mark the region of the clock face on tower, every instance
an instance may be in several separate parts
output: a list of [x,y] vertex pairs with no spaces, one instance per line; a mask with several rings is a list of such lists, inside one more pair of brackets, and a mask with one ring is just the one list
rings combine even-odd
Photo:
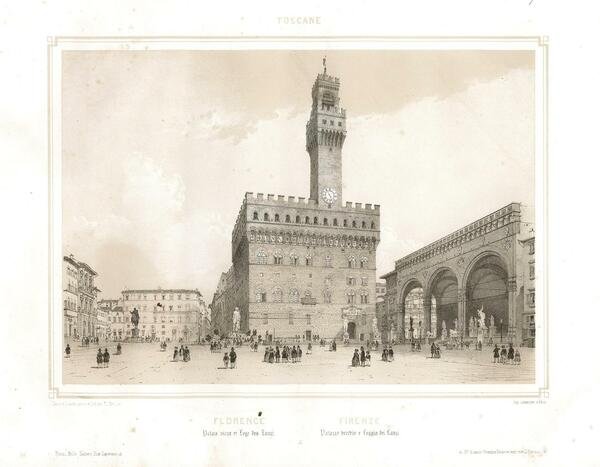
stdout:
[[321,192],[321,196],[324,202],[328,204],[330,204],[334,203],[337,199],[337,194],[336,189],[328,187],[324,187]]

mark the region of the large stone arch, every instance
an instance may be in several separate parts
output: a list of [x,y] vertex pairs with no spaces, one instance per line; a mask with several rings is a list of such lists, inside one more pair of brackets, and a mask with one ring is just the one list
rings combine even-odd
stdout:
[[[425,290],[424,301],[425,325],[425,331],[432,331],[436,337],[443,337],[443,328],[446,328],[446,336],[449,335],[450,328],[459,331],[459,293],[460,277],[450,266],[443,266],[436,269],[429,277]],[[435,309],[432,309],[432,301],[436,304]]]
[[485,328],[484,333],[486,338],[490,338],[489,329],[493,326],[492,336],[509,339],[514,334],[515,320],[515,313],[510,284],[512,275],[509,266],[509,262],[505,256],[497,251],[491,250],[485,250],[476,255],[470,262],[465,271],[463,279],[464,301],[464,335],[468,338],[476,338],[478,331],[478,310],[482,309],[485,316]]
[[[405,338],[410,337],[410,310],[407,310],[406,302],[407,298],[411,292],[417,289],[425,291],[425,279],[415,276],[411,276],[402,283],[398,290],[399,292],[397,297],[398,301],[399,318],[401,335]],[[413,330],[418,328],[418,318],[415,316],[416,321],[413,320]],[[409,312],[407,316],[407,311]]]

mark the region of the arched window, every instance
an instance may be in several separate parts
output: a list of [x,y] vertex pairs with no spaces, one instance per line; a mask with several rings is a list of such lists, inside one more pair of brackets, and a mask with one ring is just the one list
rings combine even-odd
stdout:
[[371,229],[375,229],[375,224],[373,221],[371,224]]
[[337,218],[334,218],[333,221],[333,226],[338,226],[338,223]]
[[313,260],[312,256],[308,255],[307,255],[305,259],[306,261],[306,266],[312,266],[313,264]]
[[293,253],[290,253],[290,264],[294,266],[297,266],[298,264],[298,257],[296,253],[295,252],[291,252]]
[[366,257],[362,257],[360,260],[360,268],[363,269],[367,267],[367,259]]
[[265,302],[267,302],[267,298],[266,293],[263,289],[257,289],[255,293],[256,302],[260,303]]
[[274,254],[274,264],[279,265],[283,264],[282,263],[282,254],[280,251],[276,251]]
[[361,226],[364,230],[366,227],[366,222],[364,221],[363,220]]
[[292,289],[290,292],[290,302],[293,303],[298,303],[299,299],[299,293],[297,289]]
[[258,220],[259,218],[258,212],[254,211],[253,216],[253,220]]
[[282,290],[279,288],[275,288],[272,293],[273,298],[273,302],[282,302],[282,298],[283,294]]
[[349,258],[348,256],[348,268],[355,268],[356,266],[356,260],[354,256],[350,256]]
[[290,217],[289,215],[286,215],[285,220],[286,223],[290,223],[291,222]]
[[299,214],[298,216],[297,214],[295,222],[298,224],[301,222]]
[[263,250],[259,250],[256,254],[257,258],[257,263],[260,264],[267,264],[267,255]]
[[323,220],[323,225],[328,226],[328,220],[329,219],[325,218]]
[[352,290],[350,290],[346,292],[347,304],[353,305],[355,302],[355,292]]
[[[274,221],[276,222],[279,222],[280,221],[280,217],[278,213],[276,214],[275,215]],[[364,225],[364,222],[363,223]]]
[[264,215],[264,221],[269,221],[269,215],[270,214],[266,213]]
[[[354,219],[352,222],[352,227],[355,228],[356,228],[356,222]],[[264,219],[267,220],[269,219]]]
[[305,218],[305,224],[310,224],[310,219],[307,215]]
[[313,222],[313,224],[318,225],[318,217],[314,217]]
[[331,257],[330,255],[326,255],[325,258],[325,267],[331,267],[332,263]]
[[368,304],[368,292],[366,291],[361,291],[360,296],[360,303],[363,304]]
[[346,227],[348,226],[347,219],[344,219],[343,222],[343,226]]

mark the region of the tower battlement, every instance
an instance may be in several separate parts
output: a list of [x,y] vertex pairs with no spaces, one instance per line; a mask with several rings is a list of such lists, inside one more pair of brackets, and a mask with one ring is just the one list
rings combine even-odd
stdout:
[[280,195],[246,192],[245,197],[246,204],[259,205],[278,207],[277,206],[295,208],[320,209],[321,211],[334,212],[364,213],[369,214],[379,214],[381,205],[369,203],[363,205],[363,203],[355,203],[348,201],[342,206],[328,209],[319,204],[314,200],[310,198]]

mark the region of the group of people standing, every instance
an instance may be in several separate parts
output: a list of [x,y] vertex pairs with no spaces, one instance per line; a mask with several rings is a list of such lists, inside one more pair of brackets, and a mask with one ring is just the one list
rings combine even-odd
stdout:
[[358,349],[355,348],[351,363],[351,367],[366,366],[370,366],[371,361],[370,350],[365,350],[363,346],[360,346],[360,353]]
[[234,347],[231,347],[230,353],[226,352],[224,354],[223,360],[224,368],[229,368],[231,369],[236,368],[237,355],[234,349]]
[[[267,347],[264,354],[263,361],[267,363],[281,363],[279,362],[288,363],[291,361],[293,363],[301,362],[303,352],[299,344],[298,346],[295,345],[291,347],[287,345],[284,345],[281,350],[278,345],[274,348],[271,346]],[[308,347],[311,347],[310,343]]]
[[179,349],[178,350],[177,346],[174,347],[173,360],[171,361],[178,362],[180,357],[184,363],[190,361],[190,352],[187,346],[181,345]]
[[103,353],[100,347],[98,350],[97,356],[96,354],[97,367],[100,368],[104,367],[104,368],[108,367],[108,366],[110,359],[110,355],[106,347]]
[[394,352],[392,347],[391,345],[389,346],[384,346],[382,353],[382,361],[388,362],[392,362],[394,359]]
[[493,363],[498,363],[521,364],[521,358],[519,350],[514,348],[512,343],[509,343],[508,350],[504,344],[500,350],[497,344],[496,344],[493,350]]

